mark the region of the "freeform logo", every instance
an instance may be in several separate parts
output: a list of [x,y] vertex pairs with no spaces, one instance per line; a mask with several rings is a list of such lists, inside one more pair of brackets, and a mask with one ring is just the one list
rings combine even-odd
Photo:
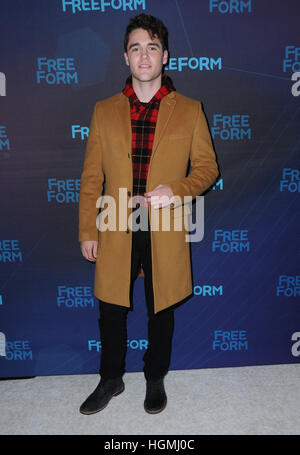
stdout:
[[6,354],[5,358],[8,360],[32,360],[33,358],[33,353],[30,344],[30,342],[26,340],[21,340],[23,341],[7,341],[6,344]]
[[122,9],[124,11],[130,10],[131,11],[137,10],[139,8],[146,9],[146,0],[113,0],[109,1],[101,0],[62,0],[62,11],[65,12],[70,9],[73,14],[79,12],[94,11],[98,11],[105,12],[108,7],[114,10],[118,10]]
[[88,138],[89,134],[89,127],[85,126],[76,125],[72,125],[72,139],[76,139],[79,136],[81,140]]
[[300,72],[296,72],[292,74],[291,79],[293,81],[297,81],[292,85],[291,92],[294,97],[300,96]]
[[4,73],[0,72],[0,96],[6,96],[6,78]]
[[66,58],[48,59],[45,57],[37,57],[37,64],[36,79],[38,84],[44,82],[49,85],[62,85],[78,84],[78,74],[76,70],[74,58]]
[[291,297],[295,297],[300,295],[300,275],[291,276],[283,275],[279,275],[278,280],[278,285],[276,289],[276,295],[279,296]]
[[91,287],[89,286],[75,286],[73,287],[69,286],[61,285],[57,287],[57,305],[60,309],[61,307],[72,308],[82,308],[93,307],[95,305]]
[[251,130],[249,120],[250,116],[245,114],[241,115],[241,114],[232,115],[214,114],[213,119],[213,127],[211,128],[211,132],[214,139],[218,137],[224,141],[232,140],[230,141],[236,140],[240,141],[244,139],[251,139]]
[[48,178],[48,184],[47,199],[50,204],[53,200],[60,204],[65,203],[77,203],[79,200],[80,183],[80,179],[65,179]]
[[0,151],[10,151],[10,141],[7,135],[7,131],[6,126],[0,126]]
[[194,295],[202,295],[203,297],[208,296],[210,296],[223,295],[223,287],[222,285],[218,286],[212,285],[205,285],[199,286],[201,285],[197,285],[195,286],[194,287]]
[[221,56],[216,59],[209,57],[176,57],[171,59],[170,57],[168,67],[165,67],[165,71],[178,70],[179,72],[183,71],[183,68],[187,68],[191,70],[195,70],[197,69],[201,71],[208,70],[208,71],[213,70],[222,70],[222,60]]
[[294,357],[299,357],[300,355],[300,332],[294,332],[291,337],[291,340],[296,342],[292,345],[292,347],[291,352]]
[[244,252],[250,252],[250,243],[248,237],[248,230],[234,230],[228,231],[220,229],[214,230],[214,239],[212,243],[212,251],[214,252],[219,251],[223,253]]
[[236,13],[242,13],[246,12],[251,13],[252,11],[252,0],[229,0],[223,1],[225,0],[209,0],[209,12],[212,13],[217,11],[218,12],[224,14],[231,13],[229,14]]
[[[133,350],[139,349],[140,350],[146,350],[148,346],[148,340],[144,339],[135,339],[131,340],[127,339],[127,347],[128,347]],[[95,350],[99,352],[102,346],[101,345],[101,341],[95,340],[88,340],[88,351],[91,351]]]
[[214,333],[214,338],[212,348],[215,351],[244,351],[248,350],[247,330],[233,330],[229,331],[215,330]]
[[19,245],[19,240],[0,240],[0,263],[13,262],[22,262],[23,260],[22,256],[22,252]]
[[293,73],[300,71],[300,47],[290,46],[286,46],[285,49],[285,57],[283,61],[283,72],[291,71]]
[[298,169],[284,168],[282,170],[282,178],[280,181],[280,192],[288,191],[291,192],[299,192],[300,190],[300,172]]
[[221,178],[211,187],[213,191],[214,190],[217,190],[222,191],[223,189],[223,178]]

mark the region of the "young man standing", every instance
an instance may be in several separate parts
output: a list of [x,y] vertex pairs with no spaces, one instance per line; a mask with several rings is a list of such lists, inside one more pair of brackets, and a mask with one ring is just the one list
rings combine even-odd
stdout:
[[[184,218],[182,207],[185,195],[194,198],[212,185],[218,175],[218,168],[207,125],[200,103],[177,93],[170,78],[161,72],[168,59],[168,31],[162,22],[153,16],[142,14],[130,20],[124,38],[124,56],[131,73],[122,92],[96,104],[92,118],[81,180],[79,211],[79,239],[83,256],[88,260],[96,263],[94,293],[99,300],[100,314],[99,326],[102,347],[100,369],[101,380],[95,390],[79,408],[82,414],[92,414],[103,409],[111,398],[124,390],[123,375],[125,371],[125,363],[127,336],[126,324],[128,311],[132,308],[133,283],[143,268],[148,320],[148,347],[143,358],[146,383],[145,411],[149,413],[160,413],[168,403],[163,381],[170,365],[174,320],[174,305],[192,294],[191,266],[189,244],[185,241],[185,230],[162,229],[160,222],[166,211],[170,212],[171,226],[177,217]],[[115,218],[114,229],[98,229],[96,223],[104,181],[105,194],[115,199]],[[147,214],[146,228],[135,230],[130,223],[124,224],[128,209],[133,207],[132,216],[138,208],[140,216]],[[132,197],[140,198],[138,204],[131,204]],[[193,168],[186,177],[189,161]],[[154,211],[158,214],[158,227]]]

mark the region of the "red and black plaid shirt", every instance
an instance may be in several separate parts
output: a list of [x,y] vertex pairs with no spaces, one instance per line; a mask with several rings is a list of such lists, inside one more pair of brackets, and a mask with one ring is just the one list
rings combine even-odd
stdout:
[[132,87],[132,80],[131,75],[127,80],[123,92],[129,99],[130,105],[132,132],[132,155],[133,177],[133,192],[132,196],[139,195],[143,195],[146,191],[146,186],[148,171],[154,139],[156,125],[161,99],[175,89],[171,79],[164,74],[162,77],[162,86],[148,103],[141,103],[137,97]]

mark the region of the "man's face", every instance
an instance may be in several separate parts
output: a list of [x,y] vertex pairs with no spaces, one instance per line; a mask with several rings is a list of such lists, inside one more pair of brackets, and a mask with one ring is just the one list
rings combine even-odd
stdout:
[[142,82],[150,82],[161,76],[162,66],[167,63],[168,57],[168,52],[162,50],[162,44],[158,38],[151,38],[147,30],[141,29],[135,29],[130,34],[127,48],[127,52],[124,53],[126,64],[130,67],[132,78]]

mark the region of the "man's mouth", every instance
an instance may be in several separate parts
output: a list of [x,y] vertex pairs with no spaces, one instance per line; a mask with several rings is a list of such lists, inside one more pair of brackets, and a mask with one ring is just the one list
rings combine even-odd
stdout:
[[149,68],[152,66],[145,64],[143,64],[138,67],[142,68]]

